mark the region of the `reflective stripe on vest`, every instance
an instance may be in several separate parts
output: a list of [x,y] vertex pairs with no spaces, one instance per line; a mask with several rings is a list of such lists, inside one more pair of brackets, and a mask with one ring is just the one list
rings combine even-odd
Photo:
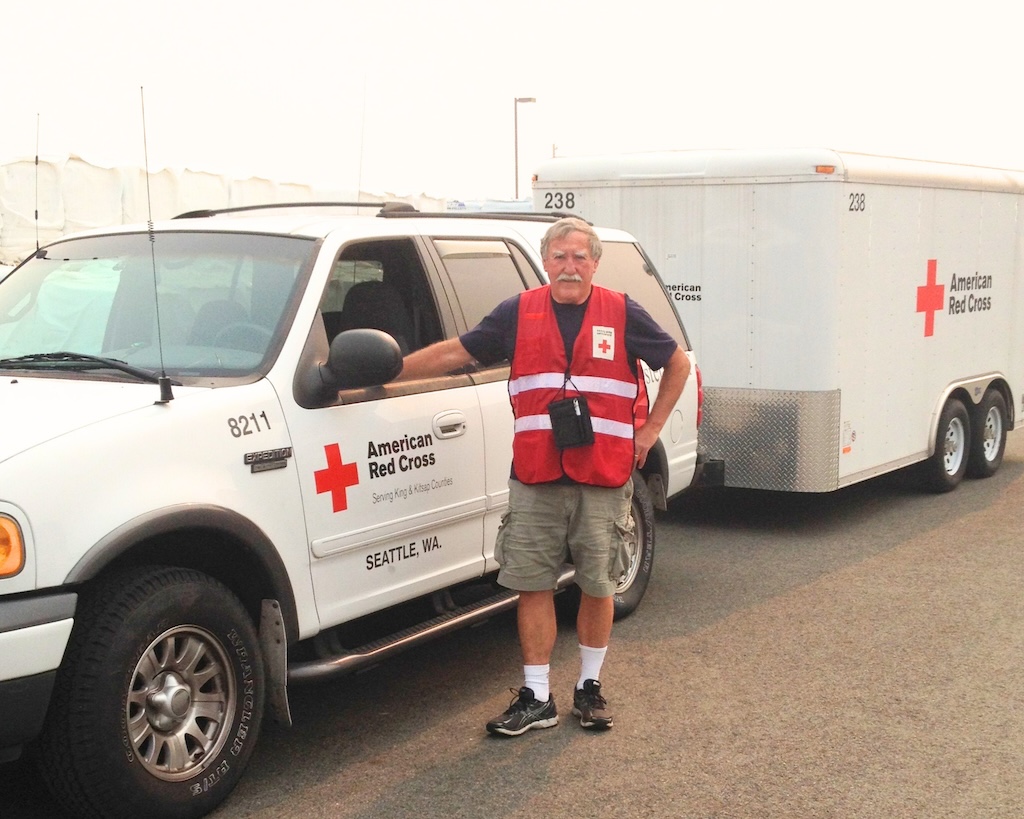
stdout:
[[[632,440],[634,436],[634,428],[632,424],[626,424],[608,419],[591,417],[594,432]],[[515,432],[520,432],[540,430],[548,430],[553,428],[549,414],[527,416],[516,419],[514,425]]]
[[[621,381],[609,378],[582,376],[573,375],[571,379],[572,385],[576,387],[578,392],[587,393],[603,393],[635,399],[638,393],[637,383],[633,381]],[[509,382],[509,394],[514,396],[530,390],[539,389],[560,389],[565,381],[565,377],[563,373],[552,372],[520,377]]]

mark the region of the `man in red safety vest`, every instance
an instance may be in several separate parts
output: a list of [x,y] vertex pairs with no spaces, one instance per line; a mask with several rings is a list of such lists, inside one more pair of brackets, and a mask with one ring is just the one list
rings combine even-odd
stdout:
[[[627,543],[633,527],[630,511],[633,469],[642,466],[679,397],[691,369],[688,357],[642,307],[621,293],[593,285],[602,250],[598,234],[584,221],[569,217],[552,224],[541,243],[541,256],[551,284],[523,292],[501,303],[471,331],[413,353],[404,359],[403,380],[441,375],[478,361],[486,365],[510,360],[509,392],[515,421],[509,505],[498,533],[495,553],[500,569],[497,582],[519,592],[517,619],[524,666],[524,682],[507,710],[486,724],[488,733],[512,736],[558,724],[558,716],[549,684],[550,658],[557,634],[554,595],[559,568],[571,553],[581,594],[577,627],[582,668],[573,695],[573,711],[585,729],[609,729],[613,720],[599,678],[612,631],[615,586],[628,565]],[[639,359],[663,373],[656,402],[649,409]]]

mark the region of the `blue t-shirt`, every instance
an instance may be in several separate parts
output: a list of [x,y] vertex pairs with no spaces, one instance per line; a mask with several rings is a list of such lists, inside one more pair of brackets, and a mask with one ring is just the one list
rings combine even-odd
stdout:
[[[459,337],[462,344],[475,359],[486,366],[513,359],[518,325],[519,293],[502,302],[475,327]],[[626,348],[632,368],[637,358],[643,361],[653,370],[659,370],[666,365],[678,346],[676,340],[661,328],[644,308],[626,295]],[[552,302],[565,347],[567,360],[571,360],[571,353],[584,319],[587,303],[576,305]]]

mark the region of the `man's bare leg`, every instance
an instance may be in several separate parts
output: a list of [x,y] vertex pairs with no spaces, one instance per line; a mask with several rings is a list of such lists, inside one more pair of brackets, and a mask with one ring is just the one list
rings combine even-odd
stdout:
[[552,590],[520,592],[517,615],[518,630],[524,665],[540,665],[549,664],[557,634],[557,624]]
[[579,643],[584,646],[595,648],[606,648],[609,644],[614,616],[614,597],[607,597],[597,598],[581,592],[581,597],[577,620],[577,631]]

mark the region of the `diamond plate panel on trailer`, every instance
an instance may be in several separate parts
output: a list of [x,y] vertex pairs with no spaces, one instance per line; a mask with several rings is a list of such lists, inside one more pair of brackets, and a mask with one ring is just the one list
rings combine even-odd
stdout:
[[700,428],[701,447],[709,457],[725,461],[725,486],[786,491],[815,492],[835,490],[838,486],[839,450],[840,391],[778,391],[725,388],[705,388],[704,421]]

